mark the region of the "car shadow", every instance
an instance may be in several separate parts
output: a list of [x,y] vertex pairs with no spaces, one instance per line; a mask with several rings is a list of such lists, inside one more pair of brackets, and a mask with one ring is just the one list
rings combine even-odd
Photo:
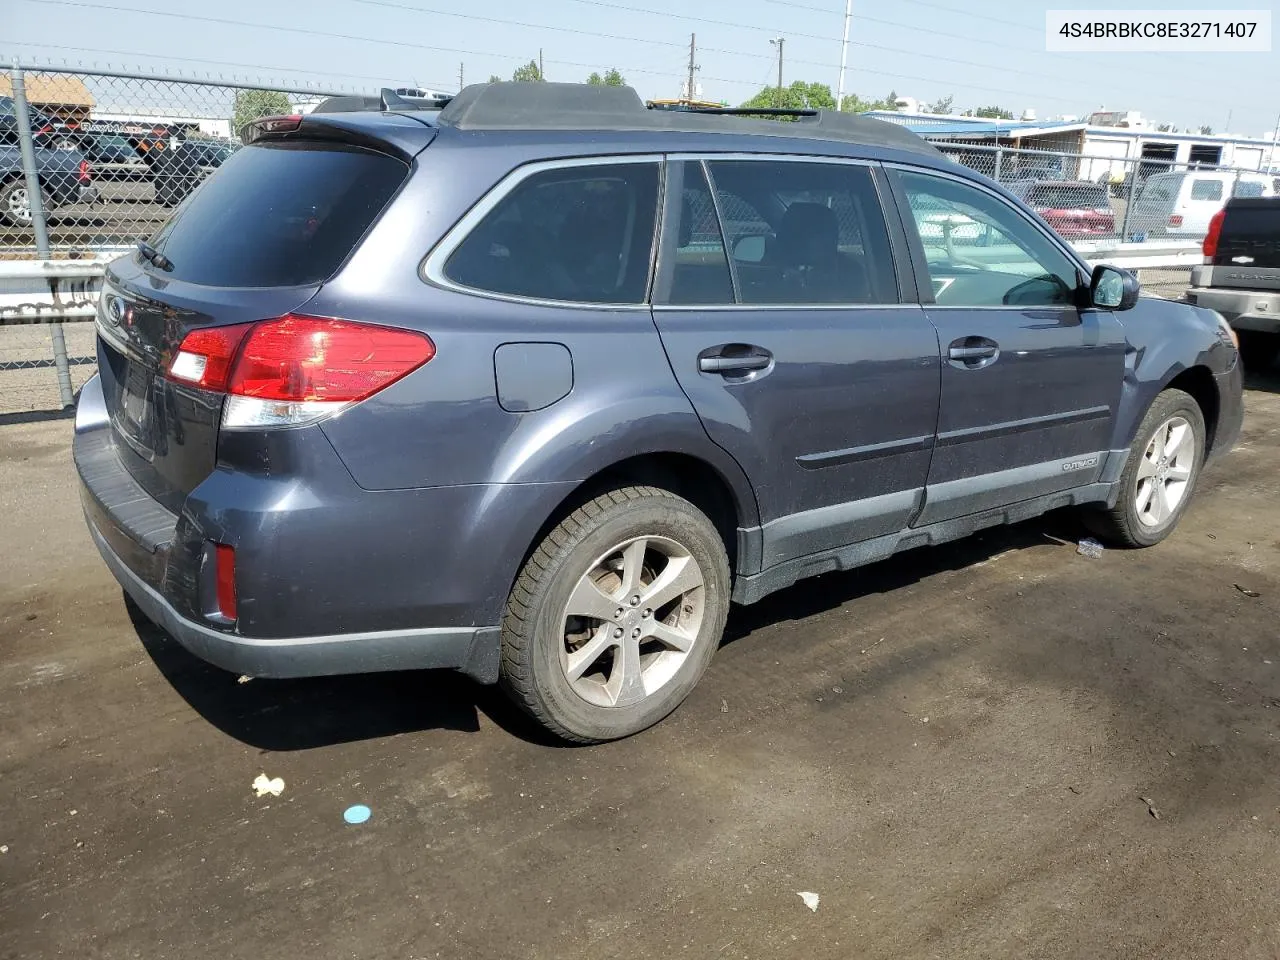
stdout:
[[[510,702],[497,687],[479,684],[453,671],[414,671],[281,680],[255,678],[245,681],[190,654],[125,598],[136,635],[166,681],[202,717],[225,734],[258,749],[285,752],[369,740],[431,729],[478,732],[481,715],[513,736],[537,745],[564,747]],[[1060,511],[1015,525],[997,527],[939,547],[914,550],[853,571],[822,576],[786,588],[753,605],[732,608],[722,643],[727,645],[773,623],[802,620],[866,596],[894,591],[945,571],[961,569],[1005,552],[1054,542],[1072,543],[1084,534],[1077,518],[1069,511]]]
[[512,735],[541,745],[561,745],[523,715],[497,688],[479,684],[456,672],[423,670],[294,679],[241,679],[192,655],[126,598],[128,613],[140,642],[170,686],[211,725],[237,740],[262,750],[286,752],[367,740],[432,729],[466,732],[479,731],[481,714]]
[[1256,369],[1245,368],[1244,375],[1244,386],[1246,390],[1253,390],[1280,393],[1280,362],[1276,362],[1266,368]]

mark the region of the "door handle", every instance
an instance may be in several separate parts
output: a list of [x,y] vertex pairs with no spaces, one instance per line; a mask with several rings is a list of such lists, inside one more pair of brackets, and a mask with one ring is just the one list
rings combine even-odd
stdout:
[[974,360],[989,359],[995,357],[998,351],[995,346],[978,346],[962,347],[952,346],[949,350],[949,358],[953,360]]
[[705,352],[698,357],[698,369],[702,372],[731,376],[767,369],[773,362],[772,354],[761,348],[742,345],[732,345]]
[[996,342],[985,337],[970,336],[955,340],[948,346],[948,360],[954,366],[961,369],[980,369],[996,362],[1000,353],[999,346]]

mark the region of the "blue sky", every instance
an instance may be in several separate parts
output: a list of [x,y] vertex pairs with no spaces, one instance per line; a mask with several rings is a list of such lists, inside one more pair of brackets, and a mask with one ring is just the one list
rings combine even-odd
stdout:
[[[690,32],[697,34],[699,79],[704,97],[738,103],[776,80],[776,54],[769,38],[785,36],[784,82],[801,79],[837,85],[844,0],[704,0],[698,5],[667,0],[491,0],[482,4],[443,0],[311,0],[307,3],[170,0],[0,0],[0,59],[20,59],[24,65],[79,65],[231,76],[281,82],[317,81],[332,86],[374,88],[388,82],[456,89],[460,63],[468,82],[509,74],[542,51],[548,80],[576,81],[615,65],[644,97],[677,96],[685,73]],[[955,110],[996,104],[1018,113],[1030,107],[1043,117],[1105,109],[1136,109],[1155,122],[1202,126],[1256,136],[1273,129],[1280,111],[1280,54],[1048,54],[1044,48],[1044,10],[1108,6],[1068,0],[855,0],[845,91],[879,97],[891,90],[925,101],[954,95]],[[1163,0],[1160,9],[1272,8],[1278,0],[1244,0],[1228,4]]]

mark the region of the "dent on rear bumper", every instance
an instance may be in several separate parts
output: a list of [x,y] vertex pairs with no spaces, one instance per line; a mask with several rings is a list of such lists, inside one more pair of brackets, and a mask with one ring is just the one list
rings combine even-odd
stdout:
[[127,566],[90,521],[90,533],[109,570],[141,610],[191,653],[223,669],[250,676],[279,678],[433,668],[454,668],[488,684],[497,680],[499,653],[499,627],[433,628],[322,636],[258,639],[220,632],[183,617],[156,591]]

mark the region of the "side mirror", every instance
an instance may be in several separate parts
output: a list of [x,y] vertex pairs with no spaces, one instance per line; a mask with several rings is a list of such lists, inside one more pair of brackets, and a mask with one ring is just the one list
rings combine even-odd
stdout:
[[736,261],[748,263],[758,263],[763,260],[766,248],[765,237],[760,235],[752,235],[740,238],[735,244],[733,250],[733,256]]
[[1135,275],[1131,272],[1107,265],[1099,265],[1093,269],[1090,284],[1090,302],[1092,306],[1103,309],[1121,311],[1128,310],[1136,305],[1140,291],[1140,285]]

